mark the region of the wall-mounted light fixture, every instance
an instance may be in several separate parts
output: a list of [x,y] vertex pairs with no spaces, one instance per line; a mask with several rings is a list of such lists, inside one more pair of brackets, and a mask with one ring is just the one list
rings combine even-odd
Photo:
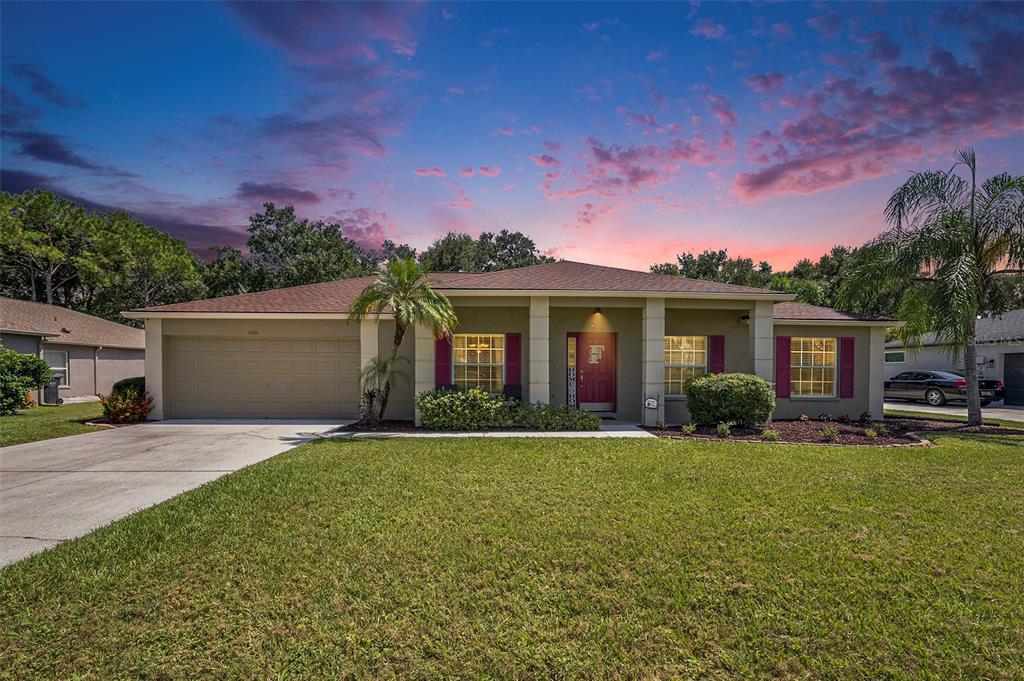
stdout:
[[744,314],[740,316],[739,321],[744,324],[749,324],[751,318],[749,314]]
[[594,312],[594,314],[602,314],[602,311],[600,307],[595,307]]

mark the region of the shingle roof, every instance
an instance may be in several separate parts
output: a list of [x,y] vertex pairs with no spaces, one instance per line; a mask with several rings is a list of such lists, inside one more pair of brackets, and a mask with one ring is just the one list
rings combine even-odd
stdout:
[[144,349],[145,331],[59,306],[0,297],[0,331],[45,336],[50,343],[138,349]]
[[[439,291],[484,290],[503,291],[577,291],[587,293],[598,291],[625,292],[733,294],[745,297],[779,294],[766,290],[567,261],[560,261],[527,267],[486,273],[458,273],[436,272],[429,275]],[[351,301],[375,278],[369,276],[148,308],[138,311],[183,312],[318,313],[345,314]]]
[[[1014,343],[1024,341],[1024,308],[1008,311],[997,317],[987,317],[978,320],[976,326],[976,342],[981,344],[988,343]],[[928,333],[922,339],[922,346],[928,346],[939,345],[934,333]],[[894,341],[885,344],[887,348],[902,348],[902,343]]]
[[774,317],[776,321],[796,320],[801,321],[848,321],[855,322],[878,321],[896,321],[889,318],[841,311],[831,308],[795,302],[781,302],[774,305]]

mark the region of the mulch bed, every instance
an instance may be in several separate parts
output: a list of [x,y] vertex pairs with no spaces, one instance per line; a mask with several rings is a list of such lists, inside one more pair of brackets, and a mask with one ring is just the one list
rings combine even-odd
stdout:
[[[918,445],[926,442],[917,434],[924,431],[998,435],[1024,435],[1024,429],[993,426],[968,427],[961,423],[947,421],[913,418],[886,419],[885,424],[889,431],[887,435],[872,438],[866,435],[866,426],[856,423],[825,422],[821,421],[778,420],[772,422],[771,429],[779,433],[778,443],[802,443],[883,446],[899,446]],[[680,439],[763,441],[760,429],[733,428],[729,438],[719,437],[714,427],[702,427],[692,434],[684,434],[677,428],[663,430],[647,428],[650,432],[660,437]],[[839,432],[837,439],[826,441],[822,432],[829,427],[836,428]]]

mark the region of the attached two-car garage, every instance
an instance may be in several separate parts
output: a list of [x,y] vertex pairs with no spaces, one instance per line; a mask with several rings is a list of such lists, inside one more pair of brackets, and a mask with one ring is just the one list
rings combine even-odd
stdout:
[[164,373],[164,418],[356,418],[359,411],[359,339],[352,327],[344,322],[292,322],[287,328],[261,319],[249,322],[223,321],[165,320],[162,342]]

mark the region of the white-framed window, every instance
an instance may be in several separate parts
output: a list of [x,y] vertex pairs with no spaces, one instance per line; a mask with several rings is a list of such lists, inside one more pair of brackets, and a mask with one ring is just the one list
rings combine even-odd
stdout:
[[792,397],[834,397],[836,393],[837,339],[826,337],[792,337],[791,342],[790,385],[790,393]]
[[68,354],[66,351],[44,350],[44,360],[53,372],[55,378],[59,378],[61,387],[70,387],[69,367]]
[[905,363],[905,351],[902,350],[885,351],[884,356],[884,362],[887,364],[900,364]]
[[664,336],[664,372],[665,392],[666,396],[682,396],[685,382],[694,377],[703,375],[707,373],[708,352],[708,338],[704,336]]
[[452,360],[453,384],[462,389],[479,388],[491,393],[502,393],[504,386],[505,342],[505,334],[453,334],[453,356]]

